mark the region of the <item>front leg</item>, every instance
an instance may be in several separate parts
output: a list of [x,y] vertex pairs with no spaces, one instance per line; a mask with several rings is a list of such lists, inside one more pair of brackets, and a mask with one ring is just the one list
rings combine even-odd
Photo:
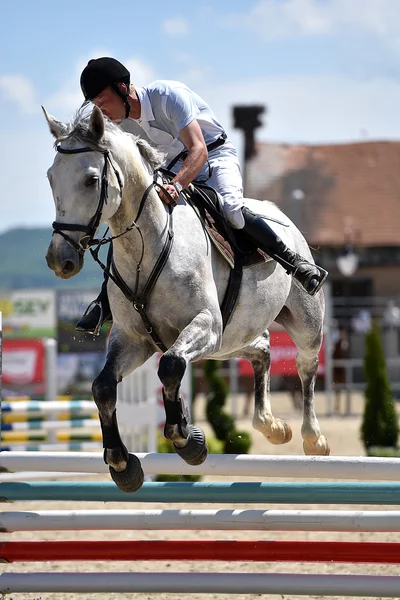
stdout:
[[158,375],[163,385],[163,396],[166,418],[164,436],[172,441],[177,452],[189,465],[200,465],[207,457],[207,448],[205,436],[201,429],[191,424],[189,410],[179,392],[182,379],[188,363],[211,354],[220,347],[222,334],[222,324],[219,308],[214,314],[209,310],[205,310],[198,314],[183,330],[173,345],[162,357],[159,364]]
[[94,400],[98,408],[103,440],[104,460],[109,466],[110,473],[113,480],[122,491],[129,492],[135,491],[141,487],[144,477],[139,459],[128,451],[121,439],[118,427],[116,407],[117,395],[117,385],[123,377],[142,365],[154,352],[147,345],[137,344],[120,331],[114,325],[111,332],[108,352],[105,366],[93,383],[92,388]]

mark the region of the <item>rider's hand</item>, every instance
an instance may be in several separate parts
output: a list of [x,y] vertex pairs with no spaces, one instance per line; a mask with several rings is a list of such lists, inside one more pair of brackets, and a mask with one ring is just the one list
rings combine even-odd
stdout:
[[[178,201],[179,197],[179,195],[174,185],[170,184],[164,184],[163,187],[169,193],[173,200],[175,205]],[[171,204],[170,198],[165,194],[163,193],[163,189],[159,188],[158,193],[163,202],[167,204]]]

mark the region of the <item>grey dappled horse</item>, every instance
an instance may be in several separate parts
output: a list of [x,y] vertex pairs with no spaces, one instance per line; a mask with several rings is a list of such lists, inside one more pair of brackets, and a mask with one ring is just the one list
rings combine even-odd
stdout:
[[[141,365],[163,345],[165,350],[159,362],[158,375],[162,384],[166,417],[165,436],[172,440],[177,453],[190,465],[202,464],[207,454],[206,440],[201,429],[190,424],[190,418],[179,393],[181,381],[188,363],[204,359],[247,358],[253,366],[255,378],[255,405],[253,425],[272,444],[282,444],[291,440],[291,427],[271,413],[269,384],[270,352],[268,328],[274,320],[284,326],[298,348],[297,367],[302,384],[304,407],[304,417],[301,431],[305,454],[329,455],[329,445],[320,430],[314,408],[314,389],[323,329],[324,297],[320,291],[313,297],[304,292],[277,262],[270,261],[245,269],[238,303],[230,321],[223,332],[220,305],[227,285],[230,267],[211,242],[194,210],[187,204],[183,195],[174,210],[162,202],[153,183],[153,173],[165,158],[146,142],[126,133],[105,118],[96,106],[89,117],[79,112],[71,124],[63,124],[45,112],[49,127],[56,140],[57,153],[48,174],[56,206],[56,220],[53,224],[54,232],[46,257],[49,266],[57,276],[67,280],[82,270],[85,249],[89,248],[100,225],[107,222],[113,237],[113,278],[108,279],[108,292],[113,318],[105,366],[93,384],[93,394],[99,413],[103,437],[104,459],[117,486],[127,492],[136,491],[144,481],[140,461],[127,451],[120,438],[116,415],[117,384],[125,376]],[[313,260],[306,241],[292,222],[272,203],[247,199],[246,203],[254,213],[271,216],[287,225],[274,224],[278,234],[288,246],[309,260]],[[157,263],[162,267],[154,281],[154,268]]]

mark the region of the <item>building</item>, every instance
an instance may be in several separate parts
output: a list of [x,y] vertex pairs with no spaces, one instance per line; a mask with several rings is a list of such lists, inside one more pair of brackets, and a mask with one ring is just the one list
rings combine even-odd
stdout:
[[[315,260],[329,271],[334,295],[359,297],[372,296],[400,296],[400,141],[369,141],[356,143],[327,145],[294,145],[270,143],[258,143],[256,155],[246,164],[246,196],[273,201],[293,220],[302,231],[313,250]],[[351,278],[344,277],[338,269],[337,259],[345,246],[351,244],[358,256],[358,269]]]

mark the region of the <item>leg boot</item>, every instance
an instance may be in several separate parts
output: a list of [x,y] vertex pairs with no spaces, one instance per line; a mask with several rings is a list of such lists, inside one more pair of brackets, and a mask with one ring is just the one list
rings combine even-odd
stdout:
[[99,296],[89,305],[81,319],[76,324],[76,330],[90,333],[94,335],[98,335],[102,326],[105,322],[112,321],[112,316],[108,299],[107,290],[107,285],[108,277],[105,276]]
[[268,225],[267,221],[260,216],[254,213],[245,206],[242,210],[245,221],[244,231],[258,244],[260,248],[268,254],[281,265],[300,283],[307,293],[313,296],[319,291],[327,277],[328,273],[323,268],[311,263],[298,254],[290,250]]

